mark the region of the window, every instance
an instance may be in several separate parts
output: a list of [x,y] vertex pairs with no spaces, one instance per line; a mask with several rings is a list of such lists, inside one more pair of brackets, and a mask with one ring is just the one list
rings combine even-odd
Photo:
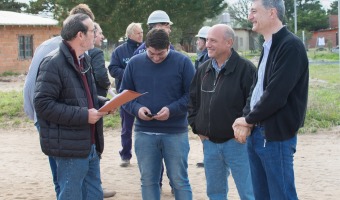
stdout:
[[240,36],[239,41],[240,47],[243,47],[243,38],[241,37]]
[[19,49],[19,59],[27,59],[32,58],[33,54],[33,36],[31,35],[22,35],[18,37]]

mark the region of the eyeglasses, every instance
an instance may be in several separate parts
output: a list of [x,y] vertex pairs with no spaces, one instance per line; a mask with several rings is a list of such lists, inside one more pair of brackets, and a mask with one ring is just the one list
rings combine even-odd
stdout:
[[[221,76],[222,75],[218,75],[218,78],[214,81],[212,85],[207,84],[209,83],[203,84],[205,83],[204,80],[205,80],[207,75],[209,74],[207,73],[206,72],[203,78],[202,77],[201,88],[201,92],[214,93],[218,84],[219,80]],[[206,88],[203,88],[204,87]]]

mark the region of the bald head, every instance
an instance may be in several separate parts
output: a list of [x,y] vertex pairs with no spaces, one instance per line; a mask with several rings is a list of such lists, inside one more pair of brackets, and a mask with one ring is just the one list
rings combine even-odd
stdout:
[[235,34],[233,30],[230,26],[223,24],[218,24],[213,26],[212,26],[208,32],[206,46],[208,50],[208,55],[210,58],[214,58],[219,63],[224,63],[226,59],[228,59],[231,54],[231,50],[233,45],[234,37],[235,39]]

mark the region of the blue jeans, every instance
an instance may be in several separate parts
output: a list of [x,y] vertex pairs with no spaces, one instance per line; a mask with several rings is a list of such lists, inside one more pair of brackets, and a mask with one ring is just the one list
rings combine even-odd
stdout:
[[[55,161],[53,157],[52,156],[48,156],[48,160],[49,160],[50,167],[52,174],[53,181],[55,188],[56,195],[58,198],[58,196],[60,192],[60,187],[57,180],[57,166]],[[39,133],[40,130],[40,126],[38,122],[37,122],[33,125],[35,125]]]
[[192,192],[188,177],[188,154],[190,149],[187,132],[175,134],[151,135],[141,132],[135,132],[135,151],[141,176],[141,180],[142,196],[144,200],[160,200],[160,187],[159,182],[161,174],[162,160],[163,158],[167,171],[167,173],[174,191],[175,199],[180,200],[192,200]]
[[99,158],[95,148],[94,143],[91,147],[91,150],[88,157],[84,158],[55,157],[57,165],[57,176],[58,182],[60,186],[60,193],[57,200],[103,200],[103,191],[101,186],[100,171]]
[[297,136],[284,141],[266,141],[263,127],[256,126],[252,132],[251,136],[247,139],[249,159],[252,177],[253,186],[255,197],[256,199],[265,200],[275,199],[276,200],[294,200],[298,199],[295,186],[294,178],[293,159],[295,151],[296,153]]
[[241,200],[254,200],[248,156],[247,151],[247,146],[244,144],[238,143],[235,139],[231,139],[223,143],[214,143],[209,140],[203,140],[204,162],[204,166],[207,184],[207,194],[210,200],[226,200],[228,191],[228,177],[231,171],[234,180]]
[[122,148],[119,152],[122,160],[130,160],[132,156],[131,150],[132,148],[132,130],[135,117],[126,111],[122,108],[120,108],[121,125],[122,129],[121,134],[121,142]]

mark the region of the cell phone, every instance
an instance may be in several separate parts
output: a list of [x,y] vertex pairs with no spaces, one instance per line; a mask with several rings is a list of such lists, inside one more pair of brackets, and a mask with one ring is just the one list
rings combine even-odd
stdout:
[[144,112],[145,115],[151,118],[156,115],[158,114],[153,114],[146,112]]

